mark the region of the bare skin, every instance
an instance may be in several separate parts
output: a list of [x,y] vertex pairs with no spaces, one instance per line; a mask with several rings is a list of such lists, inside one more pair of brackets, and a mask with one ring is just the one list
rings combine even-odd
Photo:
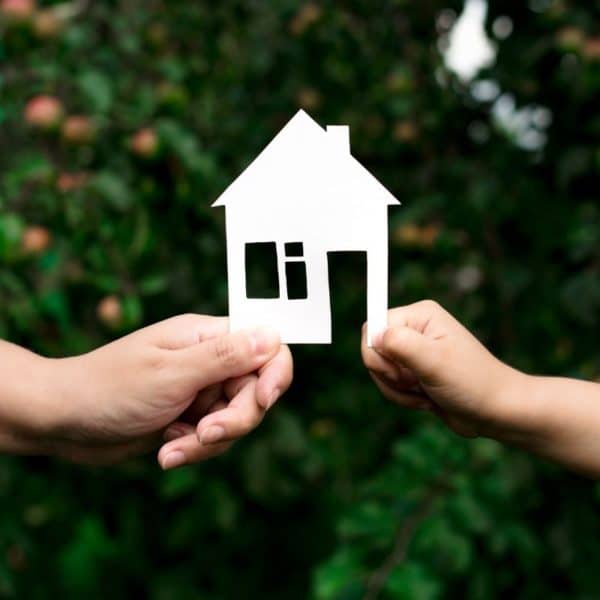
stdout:
[[363,360],[375,383],[386,397],[402,407],[431,411],[441,418],[454,432],[467,437],[485,436],[518,446],[589,476],[600,477],[600,385],[590,382],[564,378],[527,375],[505,364],[492,355],[472,334],[437,303],[427,300],[414,304],[389,310],[389,328],[374,339],[372,348],[367,347],[363,331],[362,350]]
[[59,359],[48,359],[6,342],[0,342],[0,450],[13,453],[54,455],[87,465],[112,463],[159,447],[158,460],[163,469],[167,469],[198,462],[222,453],[237,439],[254,429],[262,420],[266,412],[289,386],[292,379],[292,358],[287,346],[282,346],[276,333],[265,330],[228,333],[228,319],[190,314],[172,318],[140,330],[84,355]]

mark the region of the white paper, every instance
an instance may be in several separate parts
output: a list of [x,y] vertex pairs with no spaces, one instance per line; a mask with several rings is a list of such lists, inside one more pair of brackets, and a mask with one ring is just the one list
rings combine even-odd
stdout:
[[[367,256],[367,313],[369,346],[373,335],[387,328],[388,276],[388,205],[400,204],[350,153],[348,126],[328,126],[326,131],[301,109],[246,169],[225,191],[212,206],[225,206],[228,274],[230,327],[232,331],[264,326],[278,330],[283,343],[331,343],[331,312],[327,253],[333,251],[365,251]],[[247,298],[246,289],[245,244],[276,242],[280,298]],[[285,265],[288,260],[303,261],[306,267],[307,299],[288,299]],[[301,257],[286,257],[284,244],[289,242],[302,242],[304,251]]]

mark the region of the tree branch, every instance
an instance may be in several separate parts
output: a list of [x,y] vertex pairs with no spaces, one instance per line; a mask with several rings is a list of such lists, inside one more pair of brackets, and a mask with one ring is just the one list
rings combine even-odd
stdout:
[[434,508],[436,500],[451,488],[445,481],[438,481],[427,493],[415,512],[402,522],[397,531],[392,549],[383,562],[371,575],[367,584],[363,600],[376,600],[379,596],[393,570],[405,560],[408,548],[415,532],[419,525],[430,515]]

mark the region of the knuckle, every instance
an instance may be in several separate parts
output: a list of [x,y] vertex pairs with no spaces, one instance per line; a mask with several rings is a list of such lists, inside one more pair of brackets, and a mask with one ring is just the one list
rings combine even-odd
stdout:
[[183,321],[197,321],[200,315],[191,312],[187,312],[182,314],[181,314],[179,318]]
[[434,300],[430,299],[425,299],[427,300],[424,300],[419,303],[422,307],[423,308],[429,311],[434,312],[440,311],[442,308],[438,302]]
[[[175,317],[177,321],[177,325],[192,332],[198,331],[202,324],[203,324],[204,320],[203,316],[190,312],[188,312]],[[193,337],[195,341],[200,341],[201,337],[198,332]]]
[[162,399],[169,405],[178,403],[185,397],[190,395],[189,386],[184,383],[181,378],[176,378],[172,376],[164,377],[157,383],[155,397],[159,403]]
[[429,313],[439,313],[444,311],[442,305],[436,300],[426,299],[428,300],[422,300],[422,305],[425,310]]
[[167,320],[170,324],[181,326],[188,326],[194,323],[195,320],[197,320],[197,315],[188,311],[187,313],[180,314],[171,318]]
[[396,307],[388,310],[388,321],[393,322],[404,309],[403,307]]
[[230,368],[234,368],[240,364],[240,354],[238,347],[230,337],[222,337],[215,340],[213,349],[215,358],[224,366]]
[[388,327],[391,327],[395,325],[400,325],[406,321],[408,307],[404,306],[400,306],[389,310],[388,313]]

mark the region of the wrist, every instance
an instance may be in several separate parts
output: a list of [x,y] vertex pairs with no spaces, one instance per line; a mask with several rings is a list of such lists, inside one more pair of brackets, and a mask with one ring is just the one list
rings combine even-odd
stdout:
[[85,396],[86,392],[82,381],[78,381],[79,366],[77,362],[80,357],[67,357],[69,358],[50,359],[44,358],[39,370],[40,375],[37,389],[44,406],[43,414],[33,422],[37,436],[46,448],[46,453],[54,454],[63,443],[70,442],[77,427],[80,417],[78,410],[81,398]]
[[14,345],[3,342],[2,347],[3,362],[0,366],[0,447],[3,451],[21,454],[49,454],[52,446],[52,432],[60,417],[60,411],[55,401],[56,386],[54,382],[52,360],[45,358]]
[[535,377],[522,372],[499,361],[499,367],[493,385],[490,404],[491,409],[482,427],[482,435],[507,443],[529,448],[535,445],[545,432],[544,413],[535,393]]

